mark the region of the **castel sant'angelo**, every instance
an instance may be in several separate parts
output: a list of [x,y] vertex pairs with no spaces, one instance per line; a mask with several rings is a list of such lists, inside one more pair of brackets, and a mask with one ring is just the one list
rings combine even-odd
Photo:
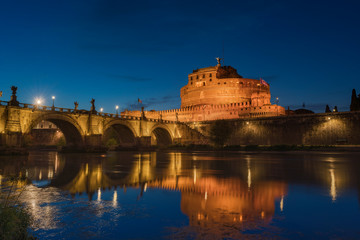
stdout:
[[[177,109],[158,111],[153,110],[144,112],[146,118],[156,119],[185,122],[203,121],[223,119],[252,118],[255,117],[276,116],[285,114],[285,109],[280,106],[270,104],[271,97],[269,84],[260,78],[260,80],[244,78],[236,72],[238,71],[230,66],[221,66],[221,59],[217,58],[218,62],[217,66],[208,67],[194,70],[188,76],[188,83],[180,89],[181,103],[181,108]],[[124,111],[121,115],[141,117],[141,111]]]

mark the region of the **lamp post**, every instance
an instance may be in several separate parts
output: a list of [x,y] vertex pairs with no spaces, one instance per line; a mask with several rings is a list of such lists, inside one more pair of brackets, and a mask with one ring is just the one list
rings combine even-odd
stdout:
[[280,98],[276,97],[276,103],[277,107],[276,105],[277,111],[277,117],[279,115],[278,111],[278,107],[279,99]]
[[116,111],[116,115],[118,115],[118,111],[119,107],[117,104],[115,107]]
[[55,96],[52,96],[53,105],[52,106],[54,109]]
[[103,108],[100,108],[100,112],[102,113],[103,112]]

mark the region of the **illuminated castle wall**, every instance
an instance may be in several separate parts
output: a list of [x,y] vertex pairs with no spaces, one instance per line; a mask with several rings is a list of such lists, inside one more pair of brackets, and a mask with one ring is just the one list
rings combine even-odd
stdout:
[[[180,94],[181,98],[181,108],[162,111],[144,111],[147,118],[186,122],[213,120],[271,116],[284,115],[286,110],[282,107],[277,105],[270,104],[270,86],[264,81],[244,78],[238,74],[236,70],[230,66],[222,66],[219,62],[217,66],[204,68],[195,70],[188,76],[188,84],[181,88]],[[141,111],[126,111],[121,114],[124,115],[141,117]]]

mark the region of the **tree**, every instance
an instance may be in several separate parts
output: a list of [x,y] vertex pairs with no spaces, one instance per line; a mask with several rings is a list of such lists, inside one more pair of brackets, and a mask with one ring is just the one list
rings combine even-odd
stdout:
[[360,97],[358,98],[356,94],[356,90],[354,89],[353,88],[352,93],[350,108],[350,111],[359,111],[360,109]]
[[231,133],[231,129],[230,122],[229,122],[225,120],[218,120],[214,122],[211,127],[210,132],[211,139],[215,145],[216,146],[220,147],[224,146],[224,145],[229,138]]
[[326,105],[325,113],[330,113],[331,111],[329,107],[329,105]]

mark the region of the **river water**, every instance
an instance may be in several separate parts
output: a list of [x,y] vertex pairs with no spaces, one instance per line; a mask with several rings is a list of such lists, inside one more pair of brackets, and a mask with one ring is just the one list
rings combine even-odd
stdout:
[[360,192],[360,153],[312,152],[144,152],[112,152],[105,154],[59,154],[55,152],[33,152],[28,156],[0,157],[0,173],[2,178],[11,175],[24,175],[32,181],[21,195],[21,201],[26,205],[34,220],[32,234],[40,239],[241,239],[360,239]]

